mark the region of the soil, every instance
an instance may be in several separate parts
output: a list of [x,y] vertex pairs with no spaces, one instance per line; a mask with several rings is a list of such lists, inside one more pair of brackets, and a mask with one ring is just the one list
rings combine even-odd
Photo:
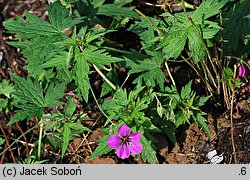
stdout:
[[[249,100],[250,102],[249,92],[244,89],[238,94],[241,94],[240,104],[244,104],[243,109],[235,109],[233,113],[233,134],[235,150],[235,157],[232,146],[231,133],[230,110],[225,110],[221,111],[216,109],[213,104],[207,105],[204,109],[209,112],[207,117],[209,126],[211,133],[210,137],[202,130],[194,124],[182,126],[178,130],[177,135],[179,144],[174,147],[167,137],[162,134],[154,134],[159,141],[156,147],[159,163],[164,164],[209,164],[210,162],[206,155],[213,150],[217,151],[218,155],[222,155],[224,159],[221,163],[229,164],[234,163],[246,164],[250,163],[250,146],[249,142],[250,138],[250,109]],[[84,109],[86,116],[94,119],[95,121],[86,122],[93,132],[85,134],[80,137],[73,140],[70,144],[64,159],[60,161],[60,152],[56,153],[46,146],[44,159],[48,159],[48,163],[75,163],[104,164],[117,164],[121,163],[132,164],[141,164],[146,163],[140,158],[136,158],[132,156],[128,159],[124,160],[118,159],[114,152],[92,159],[88,158],[98,145],[98,139],[105,135],[99,132],[103,127],[104,120],[93,100],[90,97],[90,102]],[[7,33],[3,27],[2,22],[17,15],[23,17],[26,9],[43,19],[47,19],[47,14],[45,8],[46,1],[31,0],[21,1],[11,1],[0,1],[1,12],[0,21],[1,25],[0,38],[1,45],[0,46],[0,82],[4,79],[11,79],[7,71],[11,71],[24,76],[28,73],[23,69],[26,59],[20,53],[19,49],[12,47],[5,42],[12,39],[13,35]],[[7,114],[1,111],[0,119],[3,129],[7,136],[14,138],[20,136],[21,130],[24,132],[33,126],[35,121],[27,122],[21,122],[19,126],[15,125],[8,127],[6,125],[13,113]],[[12,158],[9,150],[2,155],[0,163],[12,163],[26,157],[27,152],[20,150],[25,148],[25,143],[17,143],[11,148],[14,155]],[[32,142],[37,139],[38,131],[26,137],[28,142]],[[100,78],[91,79],[95,89],[99,90]],[[184,76],[186,76],[185,71],[189,71],[187,67],[183,66],[178,69],[183,68]],[[77,108],[83,108],[79,103]],[[180,79],[181,82],[182,77],[175,77]],[[5,143],[5,148],[9,146]],[[135,48],[138,45],[134,44]],[[11,142],[11,138],[8,140]]]

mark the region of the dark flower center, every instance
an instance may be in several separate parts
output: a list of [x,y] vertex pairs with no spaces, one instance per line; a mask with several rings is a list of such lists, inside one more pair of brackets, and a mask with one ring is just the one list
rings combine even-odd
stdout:
[[122,137],[122,144],[129,145],[130,145],[131,140],[132,141],[130,137],[129,136],[129,135]]

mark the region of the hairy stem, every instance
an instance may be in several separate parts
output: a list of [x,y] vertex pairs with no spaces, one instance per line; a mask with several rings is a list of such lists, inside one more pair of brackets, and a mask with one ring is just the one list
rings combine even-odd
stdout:
[[116,86],[105,76],[97,66],[93,64],[93,66],[100,76],[110,85],[113,90],[116,90]]
[[160,38],[164,38],[164,32],[151,20],[145,15],[140,11],[137,9],[131,6],[133,9],[134,10],[140,15],[144,18],[151,24],[156,28],[159,34]]
[[105,127],[110,121],[113,125],[113,123],[106,113],[103,111],[99,103],[98,102],[96,97],[91,86],[90,85],[90,90],[92,94],[96,104],[97,104],[98,107],[102,114],[108,119],[105,124]]
[[[220,78],[219,74],[218,74],[215,66],[212,60],[211,54],[210,53],[202,36],[199,30],[196,26],[191,17],[188,13],[187,16],[194,28],[202,42],[203,45],[207,53],[208,57],[209,60],[212,66],[214,72],[217,79],[217,83],[219,83],[220,79]],[[214,84],[215,87],[218,87],[216,86],[218,85]]]
[[171,73],[169,68],[167,62],[165,62],[165,66],[167,71],[174,86],[176,86],[176,84]]
[[210,94],[214,94],[211,92],[213,92],[211,86],[206,78],[204,78],[194,65],[193,65],[182,55],[181,54],[182,59],[193,69],[202,80],[206,85],[207,86],[207,90],[208,90]]
[[185,1],[183,0],[181,2],[181,6],[183,9],[185,13],[186,11]]
[[231,101],[230,114],[230,125],[231,129],[230,127],[231,141],[233,151],[234,161],[237,165],[237,159],[235,146],[234,139],[234,131],[233,116],[233,104],[235,96],[235,89],[236,73],[237,67],[238,66],[234,65],[234,77],[232,93]]
[[40,126],[39,136],[38,145],[38,160],[40,160],[41,156],[41,144],[42,140],[43,128],[43,123],[41,123]]

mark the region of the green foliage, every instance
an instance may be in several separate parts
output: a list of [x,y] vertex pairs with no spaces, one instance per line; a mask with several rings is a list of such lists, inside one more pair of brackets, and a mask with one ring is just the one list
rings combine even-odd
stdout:
[[141,140],[142,146],[143,144],[142,157],[145,162],[150,162],[148,163],[154,164],[158,163],[158,159],[157,159],[155,150],[152,147],[152,143],[150,139],[145,139],[147,138],[143,135],[142,134]]
[[46,143],[47,141],[56,152],[57,148],[61,148],[62,149],[61,153],[61,157],[63,158],[67,150],[69,144],[71,140],[72,140],[76,137],[79,137],[79,135],[87,131],[87,132],[91,132],[91,130],[87,127],[83,126],[80,122],[82,120],[91,120],[89,119],[83,118],[81,114],[74,114],[75,108],[76,110],[76,106],[74,103],[71,98],[69,98],[66,105],[64,112],[64,114],[59,112],[59,111],[49,116],[45,116],[46,122],[47,123],[43,126],[46,132]]
[[132,74],[136,73],[143,72],[134,82],[140,85],[142,85],[145,83],[148,88],[153,88],[158,85],[162,91],[164,88],[164,81],[165,77],[161,69],[161,66],[163,62],[163,55],[162,53],[158,51],[154,52],[152,47],[149,51],[148,49],[147,52],[149,56],[146,56],[136,52],[134,52],[130,54],[125,55],[126,67],[131,68],[131,69],[128,73],[128,74]]
[[74,18],[71,15],[70,17],[70,12],[68,9],[62,8],[62,7],[61,3],[57,2],[56,1],[53,5],[47,6],[46,7],[46,8],[48,11],[49,20],[51,24],[52,25],[60,32],[67,28],[69,28],[73,26],[82,22],[81,18],[80,17]]
[[2,94],[8,98],[10,98],[10,96],[15,90],[13,85],[9,83],[9,81],[5,79],[0,83],[0,94]]
[[43,63],[56,56],[59,51],[63,48],[56,43],[66,40],[68,36],[61,31],[76,24],[81,22],[81,17],[74,18],[69,14],[69,10],[65,9],[60,2],[55,2],[52,6],[47,6],[50,22],[44,21],[32,14],[27,11],[25,13],[26,21],[17,15],[16,19],[11,19],[3,23],[6,29],[11,33],[16,33],[16,41],[8,42],[10,44],[21,49],[22,50],[22,54],[28,58],[27,63],[25,67],[33,77],[37,77],[41,78],[40,75],[46,76],[45,71],[39,67]]
[[13,94],[15,91],[13,84],[8,81],[9,80],[4,79],[3,80],[0,84],[0,95],[4,95],[0,98],[0,111],[2,111],[4,109],[7,114],[13,106],[17,104],[18,100],[18,98]]
[[[61,157],[64,157],[71,141],[82,134],[91,130],[83,124],[81,120],[90,120],[83,117],[73,99],[78,98],[78,103],[89,102],[91,92],[97,105],[107,118],[102,132],[106,135],[98,140],[98,146],[94,151],[90,159],[111,152],[107,140],[111,134],[117,134],[117,128],[124,123],[130,127],[132,132],[142,132],[141,142],[143,146],[141,156],[144,161],[154,164],[158,162],[155,144],[160,142],[154,137],[155,133],[163,133],[170,139],[173,144],[177,144],[176,131],[181,125],[194,122],[204,130],[208,135],[210,134],[205,117],[206,113],[200,109],[211,96],[199,97],[191,87],[192,81],[185,85],[179,84],[182,82],[174,82],[178,72],[179,57],[191,66],[205,86],[208,93],[222,96],[213,92],[221,84],[225,83],[229,90],[233,90],[234,83],[238,88],[241,83],[233,78],[234,74],[230,67],[223,66],[233,63],[224,62],[224,55],[233,55],[245,58],[249,50],[249,29],[250,23],[249,3],[245,0],[236,1],[222,0],[205,0],[194,10],[177,13],[161,13],[159,18],[146,16],[137,9],[130,8],[131,0],[116,0],[112,1],[100,0],[60,0],[45,7],[47,8],[49,21],[45,21],[26,11],[24,19],[18,16],[3,23],[9,33],[15,33],[15,40],[7,43],[21,49],[22,54],[27,58],[25,69],[30,73],[25,79],[10,72],[17,89],[7,80],[3,80],[0,84],[0,110],[16,107],[15,115],[9,121],[8,125],[36,116],[43,127],[39,143],[39,149],[47,143],[55,152],[60,148]],[[125,42],[119,43],[121,30],[137,34],[140,40],[133,48],[126,44],[130,37],[125,37]],[[92,93],[91,88],[100,77],[104,80],[100,91]],[[31,156],[26,159],[21,163],[41,163]],[[74,91],[77,96],[65,96],[64,92],[66,88]],[[48,107],[59,107],[65,108],[51,111]],[[108,97],[104,99],[98,99],[95,94]],[[67,29],[72,30],[72,34],[64,34]],[[0,137],[0,148],[5,141]],[[174,85],[169,85],[169,76]],[[50,112],[45,117],[45,110]]]
[[186,13],[184,12],[173,15],[169,13],[161,14],[168,17],[168,23],[171,27],[169,31],[165,27],[166,35],[160,42],[159,47],[163,49],[166,59],[172,58],[177,59],[181,54],[187,44],[188,48],[195,63],[198,62],[206,57],[206,52],[204,46],[200,37],[194,26],[191,21],[187,16],[188,13],[197,28],[203,39],[207,41],[207,45],[209,45],[209,40],[213,38],[218,33],[221,28],[218,23],[208,20],[211,17],[219,13],[221,8],[225,5],[226,1],[217,2],[217,1],[208,0],[202,3],[195,11]]
[[240,55],[243,53],[247,53],[249,52],[250,44],[250,13],[249,8],[250,10],[250,4],[248,0],[240,0],[227,5],[226,8],[223,13],[223,22],[225,27],[223,33],[224,43],[223,48],[224,46],[224,53],[228,55]]
[[[85,0],[83,0],[77,4],[77,9],[79,13],[80,14],[85,17],[84,25],[100,24],[105,27],[107,23],[107,17],[120,21],[125,19],[128,18],[132,19],[133,18],[139,18],[138,13],[134,12],[132,8],[127,6],[127,4],[131,2],[131,0],[125,1],[116,1],[113,3],[105,2],[105,0],[89,0],[91,1]],[[104,15],[106,18],[103,18]],[[111,22],[109,21],[108,21],[109,24]]]
[[[157,128],[154,127],[150,119],[146,116],[144,112],[149,106],[153,98],[152,90],[147,91],[143,91],[144,87],[137,87],[137,89],[133,91],[132,91],[128,94],[126,90],[120,89],[118,89],[114,95],[114,99],[109,100],[105,101],[104,102],[102,106],[103,110],[109,115],[109,119],[119,120],[123,121],[123,122],[129,126],[130,125],[136,124],[139,126],[144,126],[145,129],[156,130],[157,132]],[[109,122],[109,120],[105,123],[106,126]]]
[[242,84],[239,79],[234,80],[234,73],[232,69],[228,68],[224,68],[224,74],[225,74],[221,80],[221,82],[224,82],[229,89],[232,90],[234,89],[234,82],[236,87],[240,87],[241,83]]
[[[133,91],[128,94],[126,90],[118,89],[114,95],[114,99],[105,101],[102,106],[103,110],[106,111],[110,119],[118,120],[118,124],[124,123],[128,125],[132,129],[147,133],[154,132],[161,132],[153,123],[151,119],[147,116],[146,112],[149,107],[151,102],[152,102],[153,98],[152,90],[144,91],[145,87],[138,87]],[[144,146],[142,155],[145,160],[151,163],[157,163],[156,154],[155,150],[151,146],[151,140],[147,140],[146,138],[142,141]],[[109,123],[111,121],[107,120],[105,124]]]
[[107,143],[107,141],[110,135],[107,135],[103,137],[98,140],[98,144],[99,142],[98,146],[92,154],[91,153],[90,159],[92,159],[98,156],[100,156],[104,154],[108,153],[113,149],[109,148],[109,147]]
[[[165,92],[161,94],[163,98],[163,106],[165,109],[165,121],[169,121],[175,125],[175,128],[177,128],[181,125],[187,123],[195,122],[198,125],[210,136],[210,132],[208,128],[206,122],[205,124],[206,120],[203,116],[207,114],[205,113],[198,108],[206,103],[205,102],[209,99],[209,95],[208,97],[198,97],[195,92],[191,90],[191,86],[192,82],[191,80],[187,85],[182,88],[180,94],[177,90],[175,86],[170,87],[172,88],[166,87]],[[170,139],[173,139],[173,137],[169,136]]]
[[43,164],[47,162],[49,160],[46,160],[38,161],[35,156],[28,156],[26,159],[18,161],[17,164]]
[[5,140],[0,137],[0,150],[3,148],[1,146],[4,144]]
[[[19,108],[11,119],[8,124],[9,125],[14,123],[25,119],[29,120],[32,116],[36,115],[38,119],[41,119],[44,113],[44,108],[58,106],[62,104],[62,102],[57,101],[64,96],[63,90],[64,90],[67,83],[56,84],[52,83],[49,86],[46,91],[44,90],[38,80],[32,80],[28,75],[27,79],[22,78],[12,73],[11,74],[12,78],[14,79],[15,83],[17,86],[17,90],[14,94],[20,98],[20,100],[19,104],[17,107]],[[44,92],[46,92],[45,94],[44,96]]]

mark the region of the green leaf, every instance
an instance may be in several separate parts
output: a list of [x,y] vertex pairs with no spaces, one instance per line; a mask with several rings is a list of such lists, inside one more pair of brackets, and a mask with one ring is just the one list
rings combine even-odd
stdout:
[[39,120],[40,119],[41,119],[44,113],[44,108],[36,106],[37,105],[31,104],[26,104],[24,105],[19,105],[16,107],[20,108],[14,112],[16,113],[14,115],[10,120],[7,125],[7,126],[17,122],[21,121],[25,119],[30,120],[35,114]]
[[5,140],[0,137],[0,150],[3,148],[1,146],[4,144]]
[[58,67],[62,67],[67,66],[67,62],[69,53],[65,51],[61,51],[63,52],[60,52],[60,54],[56,55],[52,58],[41,65],[40,64],[40,68],[45,68]]
[[16,75],[12,73],[10,73],[11,77],[13,78],[15,83],[18,87],[18,91],[16,94],[23,100],[29,101],[33,103],[39,107],[45,107],[45,102],[43,96],[43,90],[41,86],[37,80],[31,81],[33,80],[29,77],[27,77],[27,80]]
[[58,1],[54,3],[49,5],[48,7],[46,4],[46,9],[48,10],[48,14],[50,22],[53,25],[59,30],[57,31],[61,31],[69,27],[71,27],[82,22],[82,18],[78,17],[76,18],[72,18],[74,17],[70,16],[70,10],[65,8],[59,1]]
[[[198,32],[193,28],[195,27],[190,26],[187,30],[188,43],[188,47],[191,53],[193,59],[196,64],[197,62],[198,64],[199,60],[204,59],[205,56],[206,58],[206,51],[203,44],[202,45],[202,41],[198,35]],[[204,39],[204,36],[203,37]]]
[[2,109],[6,108],[8,104],[8,99],[4,99],[0,98],[0,111],[2,111]]
[[120,18],[121,17],[137,18],[140,16],[130,7],[122,7],[121,5],[117,4],[106,4],[102,5],[98,8],[97,15],[102,15],[114,17]]
[[196,97],[194,100],[193,105],[196,106],[201,106],[205,105],[205,102],[212,96],[206,96],[208,97],[203,97],[199,98],[201,97]]
[[210,136],[210,132],[206,123],[206,119],[202,116],[201,117],[201,113],[197,112],[195,112],[193,116],[192,114],[192,117],[195,123],[198,125]]
[[26,62],[28,63],[24,68],[30,72],[30,76],[37,77],[41,76],[41,74],[44,74],[44,70],[39,66],[52,57],[61,50],[62,47],[56,43],[64,40],[68,38],[66,34],[63,34],[58,28],[53,25],[47,22],[42,20],[34,15],[26,11],[26,20],[24,20],[20,17],[16,16],[16,20],[12,19],[4,22],[6,30],[11,33],[15,33],[16,37],[15,41],[8,42],[8,43],[21,49],[24,56],[28,58]]
[[89,63],[94,64],[99,67],[102,68],[103,68],[103,65],[110,65],[110,64],[115,62],[119,62],[123,61],[123,59],[115,57],[113,57],[103,50],[99,49],[101,50],[90,51],[92,50],[86,48],[83,52],[82,55],[84,58],[84,59],[88,61]]
[[192,18],[196,25],[197,24],[203,24],[203,22],[204,20],[216,15],[220,13],[220,9],[225,6],[225,5],[227,2],[227,0],[206,0],[208,1],[204,1],[194,12],[193,11]]
[[137,52],[132,52],[132,57],[130,54],[126,55],[125,54],[126,66],[132,69],[128,72],[128,74],[132,74],[140,72],[144,72],[134,81],[138,84],[142,84],[144,82],[148,88],[154,87],[158,85],[162,91],[164,88],[165,77],[161,69],[161,65],[163,62],[164,57],[162,53],[158,51],[158,52],[150,48],[148,48],[147,53],[153,57],[149,58],[147,57],[149,56],[141,55]]
[[[149,23],[147,19],[143,18],[139,21],[136,21],[134,25],[133,23],[128,29],[128,30],[137,34],[140,36],[141,42],[144,49],[146,49],[151,46],[155,44],[155,42],[159,40],[159,38],[154,35],[158,32],[156,28],[150,23]],[[159,22],[160,22],[158,19],[150,17],[146,17],[151,21],[157,26],[159,26]]]
[[60,102],[57,100],[61,98],[65,95],[63,91],[65,90],[67,82],[62,82],[64,83],[56,83],[58,84],[51,83],[48,88],[46,92],[45,99],[45,107],[51,107],[58,106],[62,105],[62,102]]
[[183,50],[186,43],[188,34],[186,33],[185,29],[181,27],[181,28],[176,29],[174,28],[169,31],[167,36],[163,39],[160,45],[163,49],[164,54],[166,54],[166,58],[168,59],[172,57],[175,59],[179,57],[179,56]]
[[37,79],[32,80],[29,76],[25,79],[18,76],[12,73],[10,73],[10,74],[18,88],[17,89],[15,93],[15,95],[19,97],[20,101],[20,105],[17,106],[19,109],[15,111],[16,113],[13,118],[12,118],[8,124],[9,125],[24,119],[29,119],[33,116],[36,115],[38,119],[42,118],[44,112],[44,108],[49,107],[58,106],[62,104],[62,103],[58,101],[58,99],[63,97],[64,95],[63,90],[64,90],[67,83],[68,82],[58,83],[56,85],[52,82],[49,86],[44,97],[44,91],[41,85],[38,81]]
[[88,102],[89,93],[90,85],[89,79],[88,75],[90,74],[89,66],[87,62],[87,60],[84,54],[82,53],[77,53],[76,56],[76,63],[74,69],[75,69],[76,77],[76,82],[78,85],[82,95],[86,103],[87,102]]
[[189,98],[192,91],[191,89],[192,81],[191,79],[188,84],[187,84],[182,88],[181,93],[180,95],[181,99],[185,100],[185,99]]
[[5,21],[3,24],[9,32],[10,33],[14,33],[18,35],[16,36],[22,39],[30,39],[35,38],[38,36],[51,36],[55,34],[60,33],[54,26],[47,22],[42,20],[34,15],[27,11],[25,11],[27,22],[18,16],[16,16],[16,20],[12,19]]
[[142,157],[145,162],[148,162],[152,164],[157,164],[158,162],[158,161],[155,150],[152,147],[152,142],[149,140],[143,135],[141,137],[141,142],[143,147],[142,151],[141,155],[142,153]]
[[[165,28],[165,26],[161,27],[167,32],[165,37],[161,41],[158,48],[163,48],[163,51],[167,59],[172,58],[177,59],[181,54],[184,49],[185,45],[188,44],[188,48],[195,63],[197,63],[206,57],[206,52],[198,33],[193,26],[193,25],[187,17],[187,13],[183,12],[184,13],[177,13],[173,16],[173,14],[165,13],[160,16],[166,16],[169,18],[168,23],[171,27],[170,30]],[[192,12],[188,12],[192,19],[195,25],[199,30],[200,35],[201,34],[202,38],[206,40],[211,39],[218,33],[221,28],[219,27],[218,23],[207,20],[209,18],[219,13],[221,8],[226,4],[226,1],[220,1],[222,2],[208,0],[203,2],[196,10]]]
[[66,123],[66,125],[65,123],[63,128],[62,135],[62,150],[61,154],[62,158],[63,158],[68,147],[70,139],[71,134],[71,130],[70,129],[69,124]]
[[45,136],[46,140],[47,143],[47,140],[49,144],[55,153],[56,150],[57,152],[58,147],[60,147],[60,138],[56,135],[54,134],[56,133],[46,133],[46,138]]
[[161,128],[163,133],[166,134],[173,144],[176,145],[177,143],[176,134],[175,136],[176,132],[176,128],[175,125],[171,122],[161,122],[160,125],[161,123]]
[[86,131],[91,132],[93,132],[88,128],[83,126],[83,125],[75,123],[69,123],[69,127],[74,130],[80,133],[82,133]]
[[68,117],[69,115],[69,117],[73,115],[73,114],[76,109],[76,105],[73,101],[71,97],[69,97],[66,104],[64,112],[65,112]]
[[242,53],[247,53],[249,52],[250,44],[248,40],[250,32],[250,17],[249,19],[250,13],[250,5],[249,0],[240,0],[234,2],[232,7],[228,8],[225,9],[223,13],[223,24],[225,28],[224,27],[223,35],[224,43],[223,47],[224,49],[223,53],[234,56],[237,55],[242,55]]
[[10,94],[12,94],[15,90],[13,85],[9,83],[9,81],[5,79],[3,79],[3,80],[0,84],[0,94],[2,94],[6,96],[8,98],[10,98]]
[[90,158],[91,159],[96,158],[94,157],[100,156],[107,153],[111,151],[112,149],[108,146],[107,141],[110,135],[107,135],[103,137],[98,140],[99,143],[98,146],[91,155]]

